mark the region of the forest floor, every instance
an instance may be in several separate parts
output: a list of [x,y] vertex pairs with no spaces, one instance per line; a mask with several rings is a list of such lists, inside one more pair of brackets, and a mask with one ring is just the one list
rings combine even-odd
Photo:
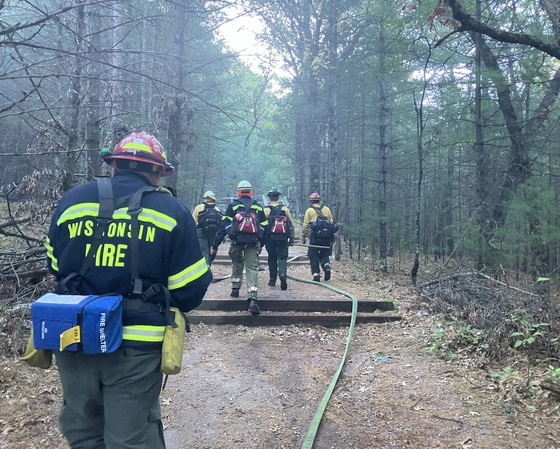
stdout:
[[[428,352],[438,328],[438,317],[431,316],[407,283],[406,277],[398,273],[385,277],[348,261],[334,261],[331,285],[354,294],[360,299],[393,300],[403,320],[386,324],[360,324],[356,326],[345,366],[325,412],[313,448],[377,449],[394,448],[422,449],[435,448],[480,449],[560,449],[560,403],[545,393],[530,396],[506,391],[513,384],[499,382],[473,360],[463,357],[442,360]],[[275,449],[300,447],[314,413],[340,363],[346,344],[348,329],[299,325],[264,327],[196,324],[188,335],[182,372],[169,378],[162,396],[162,412],[168,449],[204,448]],[[57,427],[57,416],[61,401],[61,391],[55,366],[46,371],[30,368],[11,357],[1,356],[0,361],[0,449],[68,449]],[[260,272],[259,296],[262,303],[271,298],[334,298],[335,293],[315,285],[290,280],[287,292],[267,285],[268,277],[265,270]],[[206,298],[226,298],[229,293],[229,279],[211,285]],[[292,266],[290,275],[309,279],[308,266]],[[229,275],[229,266],[213,266],[216,277]]]

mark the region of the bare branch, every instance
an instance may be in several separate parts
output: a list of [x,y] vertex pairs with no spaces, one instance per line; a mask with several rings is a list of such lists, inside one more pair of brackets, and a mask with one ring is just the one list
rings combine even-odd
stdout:
[[464,11],[458,0],[448,0],[448,6],[452,9],[453,17],[461,22],[460,27],[455,31],[460,32],[472,31],[483,34],[497,41],[529,46],[542,51],[547,54],[557,59],[560,59],[560,46],[525,33],[518,33],[506,31],[502,29],[489,27]]

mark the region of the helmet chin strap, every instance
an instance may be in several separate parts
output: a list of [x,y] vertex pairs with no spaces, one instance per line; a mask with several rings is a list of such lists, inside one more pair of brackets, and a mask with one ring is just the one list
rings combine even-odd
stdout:
[[146,173],[146,175],[153,185],[155,186],[159,185],[161,178],[161,172],[159,171],[156,173]]

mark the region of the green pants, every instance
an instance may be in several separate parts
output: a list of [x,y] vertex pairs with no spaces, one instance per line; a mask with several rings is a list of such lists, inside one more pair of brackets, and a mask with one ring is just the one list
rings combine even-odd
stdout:
[[160,413],[159,397],[162,385],[161,360],[161,353],[140,351],[130,348],[121,348],[112,354],[85,354],[77,352],[55,352],[63,391],[63,404],[60,415],[60,426],[72,449],[165,449],[165,445]]
[[210,249],[214,241],[215,237],[215,233],[208,235],[204,233],[201,229],[197,229],[197,233],[202,254],[208,266],[211,266],[210,253]]
[[270,281],[276,281],[278,275],[283,276],[287,276],[287,271],[288,245],[288,241],[274,241],[270,240],[266,242],[266,248],[268,255],[268,262]]
[[255,246],[238,245],[232,243],[229,250],[229,255],[232,262],[232,271],[231,280],[232,288],[241,288],[243,277],[243,270],[245,269],[247,280],[247,290],[250,299],[257,299],[258,285],[258,278],[259,256],[261,249],[260,243]]
[[310,262],[310,266],[312,275],[320,275],[320,267],[324,269],[326,265],[330,265],[331,248],[328,243],[318,243],[312,242],[311,245],[325,246],[329,246],[326,248],[322,248],[308,247],[308,257]]

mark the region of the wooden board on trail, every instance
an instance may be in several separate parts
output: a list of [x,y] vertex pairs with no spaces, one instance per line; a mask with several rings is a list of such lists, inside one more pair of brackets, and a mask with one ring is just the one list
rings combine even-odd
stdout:
[[[352,301],[346,299],[336,300],[310,299],[267,299],[259,301],[259,307],[263,310],[274,312],[286,312],[290,311],[301,312],[340,312],[351,313],[352,309]],[[204,299],[197,310],[232,311],[242,310],[246,307],[247,299]],[[358,313],[371,313],[394,310],[394,305],[392,301],[384,301],[358,300]]]
[[[328,327],[334,327],[349,326],[351,318],[349,314],[331,314],[318,312],[314,313],[275,313],[267,312],[264,304],[260,304],[261,308],[261,315],[252,315],[246,311],[246,303],[245,307],[238,312],[228,313],[212,314],[195,311],[188,314],[188,319],[191,324],[196,324],[219,325],[224,324],[250,326],[275,326],[298,325],[318,325]],[[400,320],[401,316],[395,315],[369,314],[358,314],[356,318],[356,324],[371,323],[386,323]]]
[[[289,276],[288,291],[282,291],[277,288],[263,285],[259,288],[259,298],[258,303],[261,311],[260,315],[251,315],[248,311],[247,291],[245,283],[239,298],[226,297],[230,293],[229,275],[223,275],[227,270],[224,265],[230,265],[231,261],[226,252],[218,255],[212,265],[217,265],[213,284],[201,305],[196,309],[188,314],[189,321],[193,324],[219,325],[224,324],[255,326],[317,325],[327,327],[341,327],[350,325],[353,303],[349,298],[336,292],[317,288],[317,296],[310,296],[299,289],[297,279]],[[388,300],[357,299],[357,307],[356,324],[369,323],[384,323],[401,320],[401,316],[394,312],[394,303]],[[300,275],[309,262],[306,254],[290,246],[289,265],[295,265],[292,271]],[[259,257],[259,272],[268,270],[267,263],[267,254],[264,250]],[[317,286],[326,288],[326,284]]]

